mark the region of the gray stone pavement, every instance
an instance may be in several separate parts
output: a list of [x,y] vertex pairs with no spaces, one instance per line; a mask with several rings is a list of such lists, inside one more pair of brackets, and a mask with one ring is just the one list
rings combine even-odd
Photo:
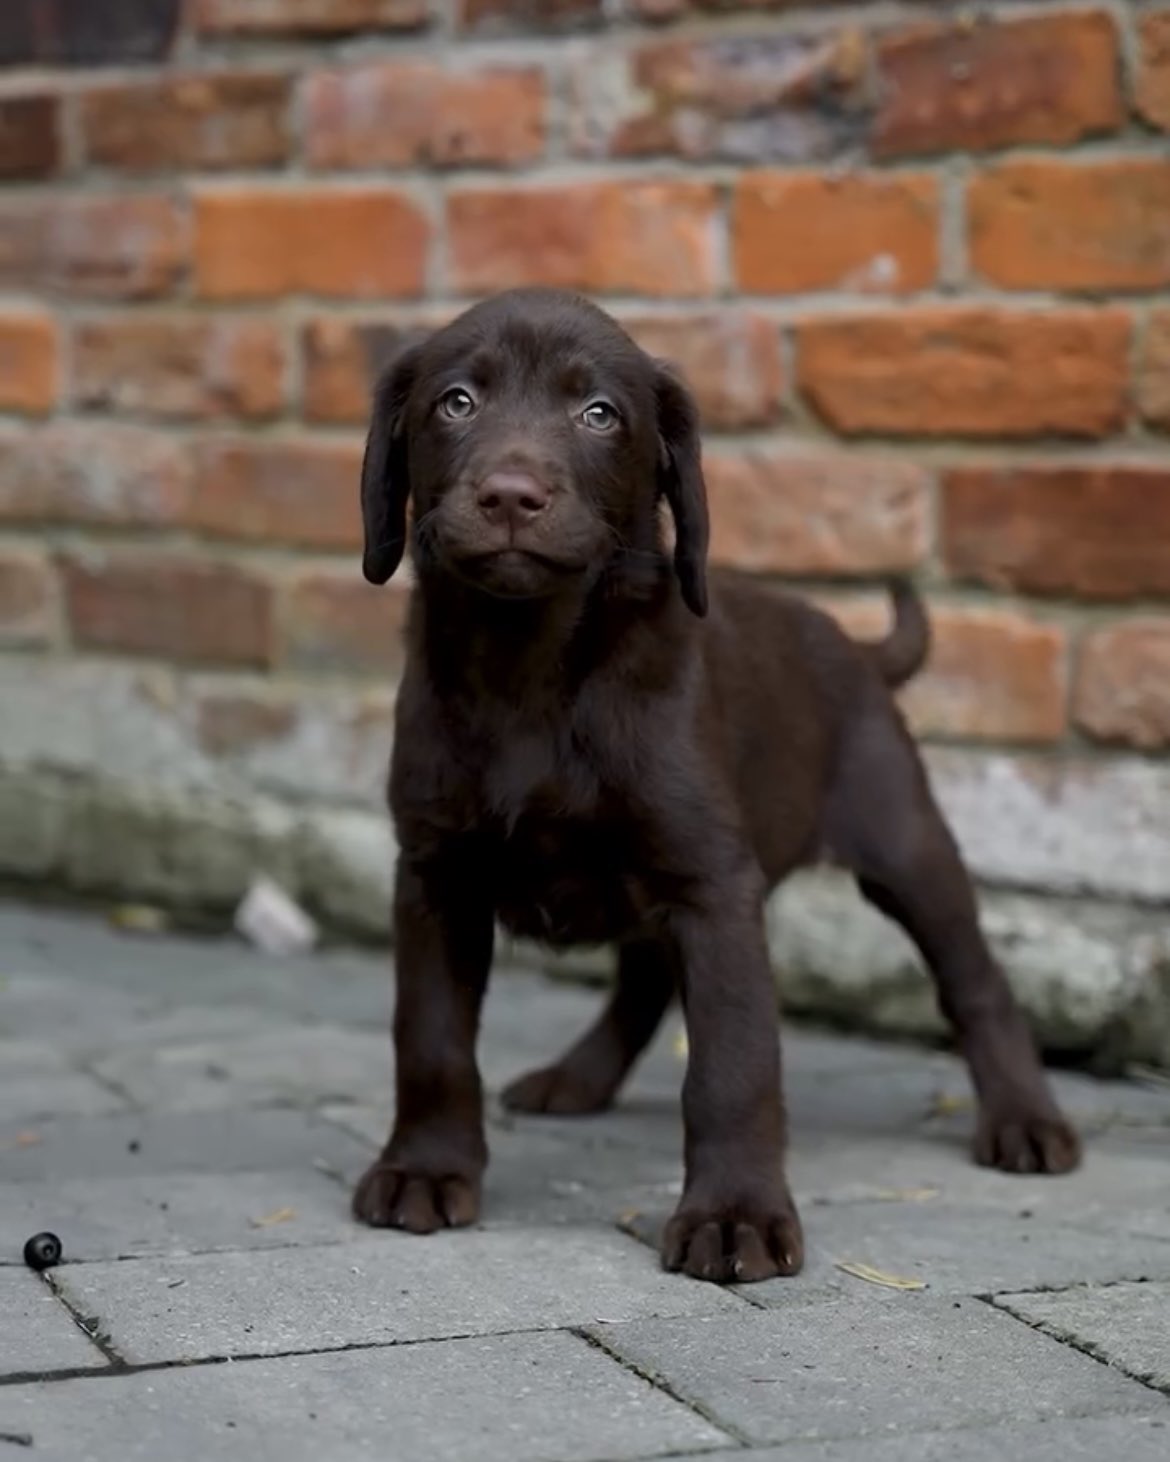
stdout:
[[[660,1271],[652,1245],[680,1184],[678,1090],[685,1058],[677,1020],[664,1032],[617,1109],[596,1119],[513,1120],[494,1108],[485,1213],[478,1229],[420,1239],[359,1229],[347,1215],[347,1188],[386,1133],[390,1095],[387,962],[351,952],[274,963],[229,942],[116,934],[96,918],[0,905],[0,1456],[82,1461],[259,1459],[322,1462],[618,1462],[699,1455],[790,1462],[1166,1461],[1170,1448],[1170,1086],[1056,1075],[1062,1098],[1089,1136],[1086,1167],[1068,1179],[1013,1178],[973,1168],[964,1149],[973,1114],[963,1070],[950,1055],[789,1029],[784,1046],[794,1138],[790,1170],[807,1229],[809,1261],[802,1277],[724,1291]],[[490,1087],[554,1054],[592,1014],[598,994],[501,970],[486,1009],[482,1059]],[[45,1228],[62,1237],[66,1261],[42,1279],[22,1265],[24,1239]]]

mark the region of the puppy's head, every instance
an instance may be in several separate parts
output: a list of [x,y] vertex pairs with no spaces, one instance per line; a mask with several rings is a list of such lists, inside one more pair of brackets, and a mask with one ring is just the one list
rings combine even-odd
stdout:
[[378,381],[363,470],[364,574],[373,583],[384,583],[398,567],[405,549],[407,506],[413,500],[415,558],[420,572],[447,572],[496,597],[537,598],[571,585],[587,585],[624,554],[650,551],[658,544],[658,502],[665,496],[675,519],[675,563],[685,601],[697,615],[706,612],[707,507],[700,465],[697,410],[687,390],[663,365],[647,356],[612,319],[580,297],[548,291],[512,291],[477,305],[438,332],[404,347]]

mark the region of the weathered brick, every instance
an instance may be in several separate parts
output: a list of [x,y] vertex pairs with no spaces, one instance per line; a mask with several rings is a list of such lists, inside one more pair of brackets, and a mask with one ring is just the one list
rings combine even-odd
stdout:
[[[926,665],[899,696],[916,734],[952,739],[1003,740],[1033,744],[1052,743],[1065,731],[1067,694],[1067,638],[1061,629],[1013,611],[931,604],[929,610],[933,645]],[[820,603],[838,619],[853,638],[879,641],[889,630],[889,603],[868,597],[864,599],[820,599]]]
[[378,370],[391,357],[398,345],[416,326],[403,322],[322,316],[307,322],[302,332],[303,406],[306,418],[313,421],[364,424],[369,420],[372,387]]
[[0,288],[19,290],[32,290],[44,283],[46,242],[48,237],[49,207],[44,200],[0,200]]
[[764,172],[745,174],[737,185],[733,219],[735,274],[740,288],[755,293],[782,293],[839,289],[900,295],[926,288],[936,280],[939,266],[939,205],[937,183],[929,177],[907,174],[895,176],[848,174],[839,177]]
[[1129,398],[1129,354],[1132,320],[1121,310],[1008,311],[978,307],[949,307],[871,316],[837,315],[800,324],[797,331],[800,388],[814,409],[834,429],[849,434],[874,433],[904,436],[1024,437],[1051,434],[1101,438],[1124,424]]
[[987,281],[1011,289],[1153,289],[1170,284],[1170,159],[1135,158],[1089,163],[1033,160],[1008,162],[988,170],[971,183],[968,194],[970,251],[974,268]]
[[143,428],[119,424],[63,421],[0,438],[0,521],[155,526],[182,526],[186,521],[190,500],[191,476],[189,456],[181,443]]
[[1136,87],[1136,103],[1138,111],[1147,124],[1162,131],[1170,131],[1170,9],[1161,9],[1144,16],[1139,25],[1140,56]]
[[458,12],[459,23],[462,29],[495,29],[560,30],[592,25],[604,18],[604,0],[460,0]]
[[43,648],[53,641],[57,623],[57,580],[53,568],[41,553],[4,547],[0,552],[0,647]]
[[198,695],[195,710],[195,734],[201,749],[213,757],[229,756],[274,741],[282,740],[291,733],[297,722],[297,708],[294,703],[257,692],[204,689]]
[[775,323],[761,316],[742,311],[729,311],[720,313],[635,316],[621,320],[640,346],[653,355],[666,359],[678,367],[696,397],[705,428],[734,429],[771,423],[780,416],[784,379],[779,332]]
[[430,16],[428,0],[195,0],[195,18],[198,29],[211,34],[272,35],[325,35],[350,33],[366,30],[412,30],[424,26]]
[[1170,311],[1159,311],[1152,314],[1147,324],[1138,371],[1137,396],[1140,411],[1148,424],[1164,429],[1170,429]]
[[397,584],[387,589],[375,589],[362,581],[355,569],[349,573],[305,571],[290,584],[283,611],[284,636],[282,658],[286,666],[308,672],[371,673],[395,678],[401,670],[404,652],[402,643],[408,593]]
[[849,575],[908,569],[918,564],[927,551],[929,531],[929,477],[923,469],[908,463],[838,454],[816,456],[757,451],[746,453],[710,453],[705,463],[712,518],[712,556],[718,561],[751,570],[813,575]]
[[0,179],[35,179],[49,177],[58,172],[61,162],[60,104],[57,97],[48,94],[20,95],[0,96]]
[[1090,633],[1081,646],[1075,686],[1074,714],[1077,725],[1090,736],[1104,742],[1127,744],[1150,752],[1170,747],[1170,617],[1148,617],[1131,620]]
[[207,441],[198,448],[193,521],[198,530],[211,537],[325,549],[354,550],[361,544],[360,495],[361,444],[289,439],[263,440],[245,438]]
[[282,407],[286,358],[281,327],[274,320],[188,315],[144,316],[124,313],[81,322],[75,329],[73,341],[73,381],[75,402],[80,406],[175,419],[204,419],[228,416],[262,418],[278,414]]
[[81,124],[89,162],[131,173],[174,168],[207,169],[262,167],[282,163],[288,157],[290,142],[286,116],[290,90],[289,80],[282,75],[247,73],[229,74],[203,73],[102,87],[84,95],[80,100]]
[[829,158],[861,139],[867,124],[868,95],[865,46],[856,29],[815,37],[782,33],[661,41],[624,53],[610,49],[581,57],[572,74],[571,135],[574,151],[591,156],[671,155],[691,159],[798,162]]
[[202,190],[195,203],[195,262],[198,293],[210,299],[269,299],[300,292],[331,297],[371,298],[416,295],[423,286],[429,226],[417,206],[403,194],[389,189],[248,189]]
[[56,327],[52,319],[45,315],[29,311],[0,314],[0,410],[36,415],[50,411],[55,404],[58,385],[58,351]]
[[451,279],[456,291],[478,293],[523,284],[541,284],[594,291],[692,297],[711,293],[718,284],[717,219],[720,205],[715,187],[705,183],[628,181],[530,188],[476,188],[457,191],[447,200]]
[[152,552],[148,555],[92,553],[63,561],[69,625],[77,648],[155,657],[178,662],[262,667],[271,663],[273,652],[272,589],[260,576],[240,568]]
[[189,232],[185,215],[174,199],[165,196],[103,194],[63,197],[50,208],[44,240],[43,277],[48,287],[79,296],[127,299],[153,297],[170,293],[187,269]]
[[305,83],[305,153],[310,166],[321,168],[358,168],[410,166],[510,165],[530,161],[543,153],[546,100],[544,78],[540,68],[495,66],[456,72],[422,60],[381,63],[315,73]]
[[883,100],[874,125],[873,145],[876,155],[886,157],[1033,143],[1067,145],[1087,136],[1114,131],[1124,124],[1125,110],[1121,93],[1118,35],[1111,16],[1099,11],[914,26],[886,37],[878,51]]
[[1170,593],[1170,470],[1160,467],[1071,465],[1007,469],[965,468],[950,472],[944,477],[942,537],[945,561],[956,576],[1001,587],[1045,594],[1069,594],[1091,599],[1126,599]]

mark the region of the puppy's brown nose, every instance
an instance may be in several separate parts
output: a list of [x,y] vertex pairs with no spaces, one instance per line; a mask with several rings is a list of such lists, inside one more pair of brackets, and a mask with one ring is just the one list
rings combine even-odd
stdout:
[[525,526],[546,509],[550,500],[549,490],[530,474],[516,471],[497,471],[488,475],[478,487],[476,495],[476,505],[484,516],[494,525],[507,525],[513,529]]

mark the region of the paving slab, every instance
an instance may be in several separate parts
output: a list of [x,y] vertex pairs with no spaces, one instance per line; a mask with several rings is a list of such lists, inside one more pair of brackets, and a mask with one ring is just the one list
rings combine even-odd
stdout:
[[618,1462],[719,1448],[730,1440],[725,1433],[575,1336],[556,1333],[507,1336],[177,1369],[0,1390],[0,1430],[32,1435],[35,1462],[158,1462],[236,1462],[243,1457],[284,1462],[468,1462]]
[[[581,1223],[590,1219],[612,1224],[633,1207],[670,1204],[682,1190],[681,1143],[667,1155],[653,1149],[638,1151],[626,1145],[572,1140],[572,1133],[554,1132],[535,1122],[520,1129],[513,1125],[488,1125],[488,1143],[490,1156],[484,1188],[483,1221],[488,1228],[503,1223]],[[361,1105],[332,1105],[321,1109],[321,1115],[370,1143],[370,1152],[381,1147],[387,1137],[388,1119],[386,1109]],[[343,1170],[347,1185],[355,1181],[365,1167],[363,1161]]]
[[317,1025],[279,1023],[251,1016],[251,1029],[219,1039],[198,1039],[166,1044],[153,1041],[134,1044],[94,1061],[91,1070],[152,1112],[167,1109],[190,1111],[278,1102],[304,1106],[347,1098],[358,1099],[390,1089],[391,1049],[388,1037]]
[[[110,1362],[83,1334],[66,1308],[42,1279],[29,1270],[0,1268],[0,1378],[12,1375],[35,1375],[81,1368],[106,1368]],[[7,1429],[3,1424],[3,1391],[0,1387],[0,1434]]]
[[[931,1295],[988,1295],[1005,1290],[1114,1282],[1124,1279],[1170,1279],[1170,1242],[1133,1236],[1122,1246],[1103,1233],[1058,1223],[1052,1218],[953,1206],[909,1195],[903,1200],[805,1206],[802,1213],[806,1246],[806,1265],[799,1276],[752,1284],[742,1291],[753,1305],[785,1308],[797,1294],[856,1291],[869,1283],[839,1268],[840,1264],[863,1265],[920,1286]],[[621,1221],[623,1229],[656,1248],[669,1210],[628,1211]]]
[[361,1163],[366,1147],[336,1126],[293,1110],[235,1111],[224,1109],[199,1112],[135,1113],[105,1117],[49,1119],[35,1124],[0,1120],[0,1181],[55,1181],[177,1172],[233,1173],[250,1170],[292,1169],[320,1164],[340,1170],[346,1163]]
[[1060,1292],[1001,1296],[996,1303],[1029,1324],[1041,1326],[1046,1334],[1082,1348],[1101,1360],[1166,1392],[1170,1392],[1170,1284],[1162,1283],[1124,1284],[1102,1288],[1088,1287]]
[[1018,1424],[1009,1426],[886,1437],[872,1436],[848,1441],[796,1443],[785,1447],[709,1454],[709,1462],[811,1462],[1025,1462],[1101,1462],[1112,1457],[1129,1462],[1164,1462],[1170,1450],[1170,1413],[1154,1416],[1112,1416]]
[[344,1188],[315,1169],[310,1167],[233,1175],[176,1173],[42,1182],[0,1183],[0,1233],[7,1240],[0,1250],[0,1264],[20,1264],[22,1236],[48,1229],[62,1237],[67,1263],[148,1255],[207,1252],[341,1242],[352,1236],[354,1225]]
[[1051,1219],[1111,1233],[1128,1232],[1170,1240],[1170,1142],[1151,1144],[1141,1151],[1107,1136],[1088,1142],[1082,1168],[1059,1178],[1004,1173],[975,1165],[966,1146],[940,1134],[933,1137],[907,1134],[900,1137],[843,1138],[797,1141],[790,1152],[788,1170],[795,1195],[806,1206],[864,1201],[941,1202],[1031,1216],[1039,1222]]
[[488,1231],[445,1232],[423,1238],[390,1231],[362,1231],[346,1246],[233,1253],[75,1265],[59,1270],[59,1288],[79,1313],[98,1315],[118,1354],[133,1363],[294,1352],[530,1329],[574,1326],[597,1320],[669,1315],[738,1314],[748,1309],[740,1298],[714,1286],[684,1283],[662,1272],[645,1249],[612,1230],[520,1227]]
[[856,1299],[798,1302],[772,1312],[590,1326],[589,1331],[611,1352],[699,1406],[707,1416],[755,1444],[971,1427],[1012,1420],[1029,1420],[1150,1409],[1149,1389],[1034,1331],[979,1302],[888,1295],[879,1302]]

